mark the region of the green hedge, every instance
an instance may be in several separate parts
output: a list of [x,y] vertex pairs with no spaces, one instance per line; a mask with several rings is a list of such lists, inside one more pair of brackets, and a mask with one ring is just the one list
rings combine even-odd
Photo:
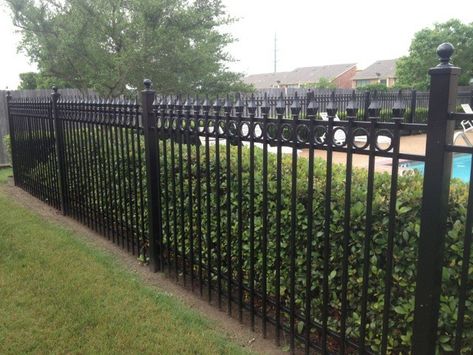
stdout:
[[[390,351],[399,352],[407,351],[410,344],[415,285],[417,245],[422,188],[422,176],[411,172],[400,177],[398,182],[397,225],[394,246],[394,265],[389,345]],[[390,185],[390,174],[378,172],[375,177],[375,196],[373,202],[373,236],[371,246],[367,339],[374,351],[378,350],[381,338],[387,234]],[[443,349],[448,350],[452,346],[455,323],[456,300],[461,262],[467,189],[464,183],[453,181],[449,223],[452,227],[448,233],[446,256],[447,263],[444,275],[444,291],[440,323]],[[365,169],[354,169],[352,191],[349,285],[348,283],[349,305],[348,334],[355,339],[359,335],[362,272],[364,243],[367,173]],[[332,181],[330,253],[330,326],[335,330],[339,329],[339,318],[341,303],[341,270],[345,188],[345,166],[334,164]],[[316,158],[315,169],[315,192],[313,202],[313,260],[312,307],[315,320],[320,321],[322,304],[324,200],[325,196],[325,161]],[[242,172],[244,185],[243,202],[243,214],[246,222],[243,236],[245,281],[249,281],[249,233],[250,197],[254,202],[256,250],[261,251],[260,241],[262,226],[262,153],[260,149],[255,149],[255,195],[251,197],[249,193],[249,152],[244,148]],[[296,304],[300,309],[304,309],[307,223],[307,180],[308,160],[301,157],[298,162],[297,203],[298,218],[296,238]],[[291,226],[290,202],[291,196],[291,157],[286,155],[283,160],[282,203],[282,271],[283,299],[287,300],[290,277],[289,262]],[[276,156],[269,153],[268,168],[269,214],[268,265],[272,266],[275,262],[276,212]],[[216,255],[216,199],[215,184],[216,178],[215,149],[211,148],[210,166],[211,184],[211,228],[213,255]],[[232,222],[237,220],[236,210],[238,193],[236,148],[232,148],[231,159],[231,184]],[[222,221],[226,221],[226,204],[225,148],[220,148],[220,196]],[[465,350],[472,349],[473,339],[472,319],[473,309],[469,308],[465,326]],[[257,251],[256,270],[257,289],[261,287],[262,254]],[[274,270],[270,268],[268,275],[268,293],[274,293]],[[205,177],[205,164],[202,164],[200,173],[202,194],[206,194]],[[186,192],[184,207],[191,201],[194,207],[194,216],[197,211],[195,207],[196,190],[194,185],[192,202]],[[223,254],[227,247],[225,229],[222,224],[221,249]],[[196,182],[197,172],[194,154],[191,159],[192,163],[192,182]],[[206,231],[206,214],[201,216],[204,236]],[[176,158],[175,177],[179,182],[179,166]],[[232,224],[232,236],[237,236],[237,223]],[[237,255],[236,241],[231,247],[233,256]],[[184,186],[187,186],[187,171],[184,164]],[[178,192],[177,214],[179,222],[180,208]],[[172,197],[172,189],[168,183],[168,194]],[[186,227],[186,246],[190,232]],[[205,163],[205,157],[201,154],[200,161]],[[169,170],[168,182],[173,177]],[[188,159],[184,151],[184,163]],[[168,156],[168,164],[172,163]]]
[[[392,303],[389,325],[389,353],[405,353],[409,351],[412,333],[417,252],[423,177],[413,171],[399,177],[394,248]],[[176,209],[173,200],[169,201],[170,224],[164,220],[163,230],[174,230],[173,220],[174,212],[178,222],[177,235],[179,249],[182,241],[179,224],[181,207],[180,192],[180,169],[183,174],[185,222],[184,243],[188,254],[190,250],[190,230],[187,215],[187,207],[190,202],[193,209],[193,221],[194,249],[197,256],[197,218],[196,187],[197,176],[201,178],[202,210],[201,220],[203,239],[203,264],[207,264],[207,247],[212,251],[212,270],[216,270],[217,235],[216,230],[216,147],[210,149],[211,215],[211,242],[208,246],[205,239],[207,222],[206,209],[206,163],[204,146],[200,150],[201,170],[197,170],[195,146],[192,147],[191,164],[192,201],[187,189],[188,183],[186,145],[183,149],[183,166],[179,165],[178,144],[175,144],[174,169],[171,169],[170,141],[166,140],[168,172],[168,184],[164,187],[164,168],[161,169],[161,190],[163,198],[167,187],[168,196],[173,196],[171,181],[174,176],[177,182]],[[454,180],[451,185],[451,196],[449,204],[449,230],[446,241],[445,262],[440,320],[440,343],[442,352],[451,351],[455,332],[459,279],[462,261],[463,239],[467,201],[467,184]],[[386,261],[390,183],[391,177],[386,173],[375,173],[373,208],[373,236],[371,241],[367,341],[374,351],[378,351],[381,337]],[[349,248],[348,316],[347,323],[349,337],[356,339],[359,334],[365,224],[367,170],[355,168],[352,177],[351,229]],[[340,325],[344,206],[346,176],[344,165],[333,165],[330,237],[330,268],[329,273],[330,295],[329,326],[338,332]],[[261,237],[262,233],[262,150],[255,148],[255,196],[249,195],[249,150],[244,147],[242,172],[243,182],[243,214],[245,222],[243,237],[244,283],[249,283],[249,216],[252,211],[255,217],[255,280],[257,289],[261,289],[262,269]],[[313,226],[312,273],[313,281],[311,286],[312,314],[315,321],[321,322],[322,300],[324,204],[325,194],[325,161],[316,158],[314,170]],[[308,160],[300,157],[297,168],[297,214],[296,249],[296,307],[304,313],[305,293],[307,218],[307,188]],[[231,250],[233,266],[233,277],[237,278],[237,199],[238,195],[237,174],[238,170],[236,146],[231,148],[231,185],[227,186],[225,147],[220,146],[220,164],[221,244],[223,272],[226,272],[226,191],[230,188],[232,209]],[[290,269],[289,265],[291,226],[290,202],[291,198],[291,157],[284,154],[282,165],[283,176],[282,185],[281,246],[282,250],[281,289],[283,302],[287,302],[289,295]],[[268,154],[269,227],[268,238],[268,293],[273,296],[275,291],[276,223],[276,155]],[[473,307],[471,297],[467,300],[464,333],[464,354],[473,351]],[[97,156],[101,164],[110,164],[99,141],[91,141],[92,150],[82,151],[82,160]],[[121,185],[138,171],[127,168],[126,157],[120,154],[112,170],[127,169],[124,182],[117,178],[104,186]],[[109,201],[105,213],[120,208],[115,201]],[[82,185],[84,196],[93,196],[94,191],[88,191]],[[162,168],[164,163],[162,140],[160,146]],[[134,198],[139,198],[141,191],[133,191]],[[253,199],[254,209],[250,212],[250,199]],[[303,332],[302,323],[298,323],[297,330]],[[469,271],[471,279],[473,267]],[[88,139],[94,139],[89,133]],[[94,158],[89,163],[95,164]]]

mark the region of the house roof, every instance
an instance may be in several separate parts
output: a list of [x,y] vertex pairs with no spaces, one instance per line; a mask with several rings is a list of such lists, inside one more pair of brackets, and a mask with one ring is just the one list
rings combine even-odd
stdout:
[[329,80],[333,80],[356,65],[355,63],[350,63],[348,64],[343,64],[319,66],[297,68],[293,71],[250,75],[244,78],[243,81],[248,84],[253,84],[257,89],[270,88],[277,84],[278,80],[283,85],[313,83],[318,82],[321,78],[325,78]]
[[389,60],[381,60],[377,61],[363,70],[356,73],[352,80],[383,79],[396,77],[395,76],[396,63],[397,59],[391,59]]

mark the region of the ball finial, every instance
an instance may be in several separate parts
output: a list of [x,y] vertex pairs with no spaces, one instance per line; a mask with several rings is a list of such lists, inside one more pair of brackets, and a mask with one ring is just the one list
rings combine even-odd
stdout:
[[451,66],[450,59],[454,51],[454,46],[450,43],[446,42],[438,46],[437,50],[437,54],[439,58],[440,64],[438,65],[443,66]]
[[58,89],[57,86],[53,85],[55,86],[52,86],[52,89],[54,93],[57,93]]
[[150,90],[151,89],[152,81],[149,79],[145,79],[143,82],[144,85],[146,90]]

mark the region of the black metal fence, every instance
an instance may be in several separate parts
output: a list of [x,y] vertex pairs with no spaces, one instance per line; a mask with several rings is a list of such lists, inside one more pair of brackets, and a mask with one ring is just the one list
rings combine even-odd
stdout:
[[[371,103],[375,101],[380,105],[381,109],[379,116],[379,121],[388,122],[393,118],[392,109],[394,103],[398,101],[402,102],[406,109],[404,115],[405,122],[412,123],[426,123],[429,104],[429,92],[414,90],[384,91],[342,90],[304,90],[300,93],[301,111],[301,116],[304,117],[308,101],[312,98],[317,102],[319,110],[318,118],[321,118],[320,113],[326,112],[327,105],[331,102],[335,104],[338,109],[337,118],[346,119],[346,108],[353,102],[358,109],[357,113],[356,120],[368,120],[368,109]],[[276,117],[276,103],[279,101],[281,96],[286,108],[285,113],[285,117],[290,118],[290,107],[294,99],[294,94],[297,90],[289,95],[280,94],[279,96],[267,95],[266,99],[270,106],[269,117]],[[473,90],[471,91],[462,91],[457,93],[457,106],[464,104],[469,104],[473,107]],[[259,95],[255,100],[258,105],[263,101],[263,95]],[[252,98],[249,95],[241,99],[246,103]]]
[[[239,97],[213,101],[157,97],[146,80],[141,105],[132,102],[64,100],[55,91],[50,99],[9,99],[9,118],[11,133],[15,184],[82,222],[149,263],[153,271],[162,270],[242,320],[248,318],[253,329],[260,318],[264,335],[273,334],[278,343],[284,336],[293,351],[302,345],[306,353],[398,353],[433,354],[435,350],[460,352],[473,350],[473,316],[471,308],[470,250],[473,203],[472,184],[450,183],[452,152],[473,154],[473,148],[452,146],[454,120],[473,119],[472,115],[455,114],[457,69],[449,65],[450,46],[439,47],[440,65],[431,70],[432,79],[428,124],[405,122],[406,102],[399,94],[392,101],[390,122],[379,120],[384,107],[374,98],[366,108],[368,120],[359,120],[360,103],[348,96],[342,117],[332,94],[324,104],[314,96],[257,100]],[[400,149],[401,131],[427,131],[427,155],[404,154]],[[399,164],[404,160],[426,161],[424,177],[417,173],[400,173]],[[376,162],[383,158],[390,162],[390,174],[376,173]],[[366,156],[368,169],[355,168],[354,155]],[[345,164],[334,164],[334,153],[345,153]],[[327,113],[327,120],[316,119],[321,110]],[[451,187],[455,201],[448,200]],[[324,150],[324,160],[317,157]]]

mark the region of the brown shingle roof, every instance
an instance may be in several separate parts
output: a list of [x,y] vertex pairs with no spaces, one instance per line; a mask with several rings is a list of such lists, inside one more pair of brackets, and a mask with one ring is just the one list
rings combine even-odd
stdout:
[[252,84],[258,89],[274,87],[279,80],[281,85],[290,85],[310,83],[317,83],[321,78],[325,78],[329,80],[333,80],[357,64],[351,63],[348,64],[343,64],[307,67],[301,67],[289,72],[270,73],[249,75],[242,80],[246,83]]
[[377,61],[363,70],[356,73],[352,80],[383,79],[396,77],[395,76],[396,63],[397,59],[392,59],[390,60],[383,60]]

